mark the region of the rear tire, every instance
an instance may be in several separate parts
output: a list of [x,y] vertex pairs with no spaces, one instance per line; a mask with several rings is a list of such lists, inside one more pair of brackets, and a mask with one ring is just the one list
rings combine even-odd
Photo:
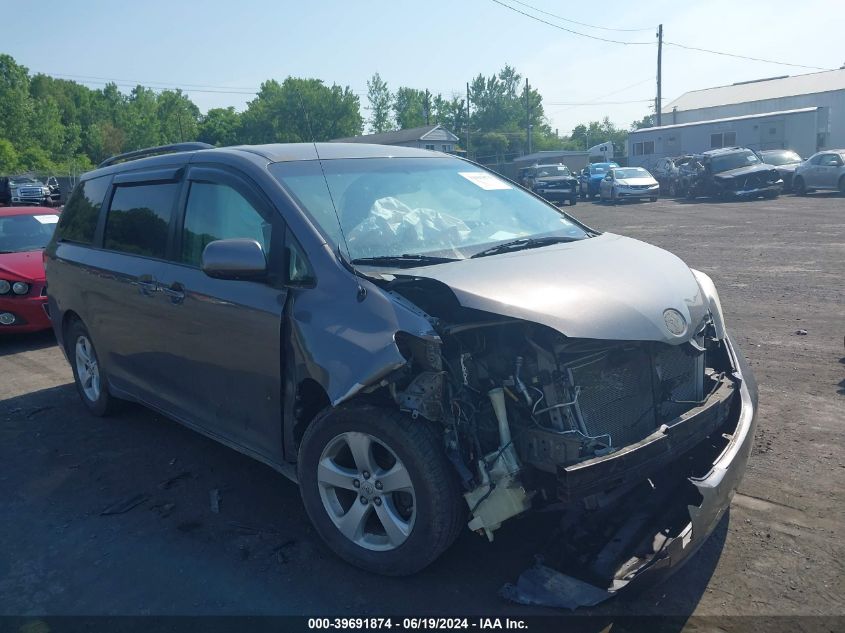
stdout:
[[[421,419],[415,420],[397,411],[368,404],[350,404],[327,410],[318,416],[305,432],[299,452],[298,477],[305,509],[320,536],[337,555],[356,566],[375,573],[391,576],[410,575],[429,565],[451,545],[464,525],[468,513],[455,474],[446,456],[443,441],[432,424]],[[390,473],[403,472],[402,484],[388,491]]]
[[668,196],[672,198],[674,198],[678,195],[676,183],[670,181],[669,185],[668,186]]
[[569,206],[575,206],[577,203],[577,196],[575,195],[571,196],[568,201]]
[[118,401],[110,394],[106,377],[100,365],[98,356],[90,335],[81,321],[75,320],[69,326],[65,335],[65,342],[67,354],[72,370],[77,391],[83,403],[92,414],[99,417],[103,417],[113,414],[118,406]]
[[807,192],[806,184],[803,178],[799,176],[795,176],[793,183],[793,189],[796,195],[801,196],[806,196]]
[[651,197],[649,198],[650,202],[655,202],[659,199],[656,197]]

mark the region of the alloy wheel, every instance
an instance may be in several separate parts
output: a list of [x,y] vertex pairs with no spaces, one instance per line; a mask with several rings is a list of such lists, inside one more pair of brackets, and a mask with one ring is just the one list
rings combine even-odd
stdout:
[[100,373],[97,359],[90,341],[86,336],[78,336],[75,347],[75,356],[77,373],[80,385],[86,397],[92,402],[96,402],[100,396]]
[[400,547],[411,534],[416,517],[416,500],[414,488],[409,472],[397,455],[384,443],[370,434],[350,431],[335,436],[324,448],[317,466],[317,480],[320,497],[325,511],[339,531],[348,539],[361,547],[375,551],[388,551]]

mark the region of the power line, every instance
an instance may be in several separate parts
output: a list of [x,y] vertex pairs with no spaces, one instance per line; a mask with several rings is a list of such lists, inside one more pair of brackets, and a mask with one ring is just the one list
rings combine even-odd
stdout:
[[160,81],[146,82],[134,79],[116,78],[112,78],[96,76],[39,72],[42,74],[53,77],[86,79],[97,80],[102,82],[113,83],[121,82],[144,85],[150,85],[171,86],[175,88],[203,88],[239,91],[248,91],[252,89],[241,87],[225,86],[209,84],[182,84]]
[[655,99],[649,98],[647,99],[642,99],[622,101],[599,101],[577,102],[549,102],[545,105],[556,106],[573,106],[596,105],[612,105],[627,104],[649,102],[653,102]]
[[[620,93],[648,82],[652,82],[653,78],[649,77],[635,83],[602,95],[582,103],[577,104],[573,104],[568,107],[561,110],[557,110],[554,112],[563,112],[578,106],[581,105],[597,105],[600,100]],[[549,105],[553,105],[553,103],[549,103]],[[638,100],[634,102],[641,102]],[[647,100],[651,102],[651,99]]]
[[627,29],[606,27],[594,25],[577,21],[554,14],[543,10],[518,0],[509,0],[512,2],[523,6],[542,14],[550,16],[563,21],[582,26],[601,30],[621,32],[637,32],[652,31],[654,27],[634,29]]
[[499,0],[492,0],[492,2],[524,16],[552,27],[578,36],[601,41],[624,45],[653,45],[653,42],[631,42],[611,39],[579,32],[553,23],[525,12],[515,7],[509,5]]
[[719,51],[697,47],[690,46],[673,42],[663,41],[665,45],[672,46],[688,50],[741,59],[799,68],[823,71],[836,70],[831,68],[826,68],[785,62],[759,58]]
[[[681,44],[676,42],[663,41],[664,45],[673,46],[688,50],[752,61],[813,70],[826,71],[834,69],[792,63],[748,56]],[[518,9],[499,0],[491,0],[491,1],[519,14],[557,29],[579,36],[611,43],[626,45],[651,45],[651,42],[632,42],[609,39],[578,32],[547,21]],[[514,3],[519,0],[510,0]]]

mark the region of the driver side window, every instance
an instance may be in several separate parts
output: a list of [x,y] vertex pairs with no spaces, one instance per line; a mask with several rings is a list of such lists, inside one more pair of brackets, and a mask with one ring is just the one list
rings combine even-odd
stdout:
[[206,245],[215,240],[235,238],[253,238],[261,245],[268,260],[271,241],[272,226],[243,195],[230,186],[224,184],[193,181],[190,185],[182,235],[181,262],[200,267],[202,253]]

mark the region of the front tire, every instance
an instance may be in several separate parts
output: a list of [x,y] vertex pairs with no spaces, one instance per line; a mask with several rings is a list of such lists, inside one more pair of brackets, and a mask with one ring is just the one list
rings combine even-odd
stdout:
[[795,176],[793,183],[793,189],[797,196],[806,196],[807,192],[806,184],[803,178],[799,176]]
[[429,565],[452,544],[468,516],[456,478],[446,457],[442,439],[431,424],[421,419],[414,420],[398,411],[367,404],[345,405],[325,411],[310,425],[303,438],[299,453],[298,478],[305,508],[318,533],[336,554],[357,567],[382,575],[397,576],[413,574]]
[[99,417],[107,416],[115,412],[117,405],[117,401],[110,393],[105,375],[100,365],[99,358],[89,333],[81,321],[76,320],[70,324],[65,336],[67,355],[70,362],[77,391],[83,403],[92,414]]
[[838,186],[839,192],[841,195],[845,195],[845,176],[842,176],[839,181]]

